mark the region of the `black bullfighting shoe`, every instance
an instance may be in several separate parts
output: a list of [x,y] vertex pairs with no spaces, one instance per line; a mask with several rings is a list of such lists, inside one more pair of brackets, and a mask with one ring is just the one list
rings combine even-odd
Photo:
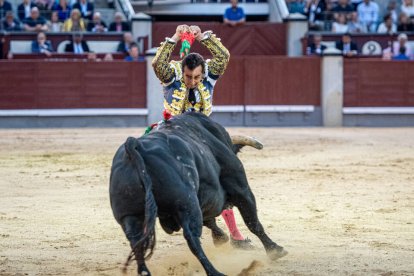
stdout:
[[254,248],[254,247],[251,240],[248,238],[243,239],[245,240],[236,240],[231,237],[230,242],[233,247],[237,249],[249,250],[253,250]]

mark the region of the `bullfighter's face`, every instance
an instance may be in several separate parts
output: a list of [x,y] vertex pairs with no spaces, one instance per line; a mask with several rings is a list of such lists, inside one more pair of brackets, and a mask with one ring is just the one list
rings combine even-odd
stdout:
[[188,69],[188,68],[186,65],[184,68],[184,72],[183,76],[184,82],[187,88],[190,89],[196,88],[200,82],[201,82],[203,73],[202,72],[202,66],[200,65],[193,70]]

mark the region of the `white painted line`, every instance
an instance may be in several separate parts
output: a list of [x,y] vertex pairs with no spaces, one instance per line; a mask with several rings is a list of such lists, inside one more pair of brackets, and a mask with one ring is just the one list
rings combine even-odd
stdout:
[[315,106],[311,105],[247,105],[246,108],[246,112],[314,112],[315,110]]
[[343,109],[343,114],[414,114],[414,107],[346,107],[344,108]]
[[242,105],[214,105],[213,108],[213,112],[244,112],[244,106]]
[[87,108],[83,109],[26,109],[4,110],[0,110],[0,117],[26,117],[24,116],[32,117],[30,116],[39,117],[60,117],[83,116],[131,116],[148,115],[148,110],[144,108]]

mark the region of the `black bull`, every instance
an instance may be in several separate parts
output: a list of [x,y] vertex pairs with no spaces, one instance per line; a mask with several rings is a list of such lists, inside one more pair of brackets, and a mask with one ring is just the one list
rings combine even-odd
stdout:
[[163,229],[170,234],[181,229],[190,249],[203,266],[208,275],[223,275],[215,269],[206,256],[200,244],[200,238],[203,225],[211,229],[215,244],[228,240],[227,236],[216,224],[215,219],[227,206],[237,206],[248,229],[261,240],[269,257],[273,259],[281,258],[288,253],[268,237],[258,219],[255,198],[248,184],[243,166],[236,154],[243,145],[233,144],[229,135],[223,127],[202,114],[196,113],[185,113],[168,121],[156,131],[137,139],[130,137],[118,150],[113,160],[110,179],[110,197],[112,210],[116,220],[122,227],[130,243],[132,250],[128,262],[134,254],[138,265],[138,274],[151,275],[144,261],[152,254],[155,243],[155,222],[157,215]]

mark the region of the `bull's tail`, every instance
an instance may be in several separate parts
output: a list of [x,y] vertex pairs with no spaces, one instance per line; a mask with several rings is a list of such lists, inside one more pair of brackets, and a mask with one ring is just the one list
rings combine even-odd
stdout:
[[155,225],[157,214],[157,205],[152,190],[152,181],[146,170],[146,166],[142,157],[138,152],[138,148],[142,146],[141,142],[137,138],[129,137],[125,143],[125,149],[128,156],[140,177],[145,191],[145,218],[143,226],[143,234],[139,241],[132,247],[132,250],[125,264],[124,270],[128,266],[133,256],[138,257],[136,253],[140,252],[139,256],[143,256],[144,259],[148,259],[152,256],[155,245]]

